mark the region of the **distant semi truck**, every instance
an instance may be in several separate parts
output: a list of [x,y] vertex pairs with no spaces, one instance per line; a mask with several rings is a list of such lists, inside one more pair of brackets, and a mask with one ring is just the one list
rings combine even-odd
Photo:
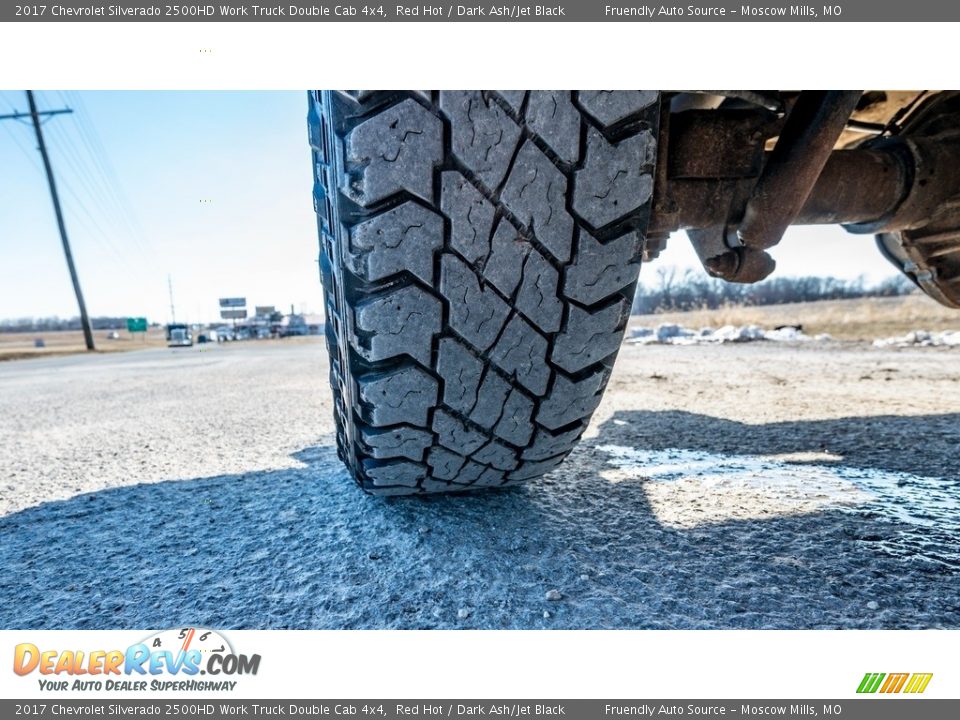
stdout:
[[188,347],[193,345],[193,337],[188,325],[176,323],[167,324],[166,333],[168,347]]

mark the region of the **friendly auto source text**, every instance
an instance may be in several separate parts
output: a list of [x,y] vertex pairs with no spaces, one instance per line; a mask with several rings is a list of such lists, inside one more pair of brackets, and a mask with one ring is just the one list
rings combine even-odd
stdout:
[[[665,704],[655,705],[605,705],[604,716],[654,717],[695,716],[707,716],[716,717],[733,715],[744,716],[788,715],[792,717],[801,716],[816,716],[820,714],[816,706],[809,704],[742,704],[739,711],[728,712],[727,705],[694,704],[672,705]],[[823,705],[823,714],[828,715],[839,714],[834,706]]]
[[742,5],[738,8],[730,8],[713,6],[673,5],[645,6],[617,6],[605,5],[605,15],[612,18],[621,17],[639,18],[672,17],[798,17],[816,18],[820,16],[839,16],[842,10],[838,5],[823,6],[821,10],[814,6],[799,5],[763,6]]

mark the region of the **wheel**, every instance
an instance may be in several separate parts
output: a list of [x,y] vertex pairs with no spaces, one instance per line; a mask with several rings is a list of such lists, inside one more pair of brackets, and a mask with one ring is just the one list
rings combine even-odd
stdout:
[[622,340],[637,278],[651,204],[659,107],[659,95],[654,91],[356,92],[311,92],[309,117],[321,251],[320,263],[327,315],[326,330],[339,455],[364,491],[387,495],[452,491],[506,485],[540,476],[557,466],[577,443],[600,399]]

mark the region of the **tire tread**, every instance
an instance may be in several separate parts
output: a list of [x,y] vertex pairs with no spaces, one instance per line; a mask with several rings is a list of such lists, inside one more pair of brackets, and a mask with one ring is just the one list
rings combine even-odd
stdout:
[[383,495],[456,491],[513,484],[549,473],[573,449],[599,403],[623,335],[644,247],[643,231],[649,215],[659,105],[647,91],[582,92],[536,91],[478,92],[324,91],[311,93],[308,117],[314,164],[314,201],[320,234],[320,263],[327,314],[326,330],[339,455],[364,490]]

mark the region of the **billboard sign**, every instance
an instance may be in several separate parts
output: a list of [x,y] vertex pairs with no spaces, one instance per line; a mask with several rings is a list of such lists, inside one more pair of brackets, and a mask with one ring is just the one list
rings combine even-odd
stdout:
[[255,306],[255,315],[259,317],[265,317],[274,314],[276,310],[274,306]]
[[226,320],[233,319],[244,319],[247,317],[247,313],[246,309],[221,309],[220,314],[221,318]]
[[242,297],[235,297],[231,298],[219,298],[219,306],[222,308],[242,308],[246,306],[246,298]]

